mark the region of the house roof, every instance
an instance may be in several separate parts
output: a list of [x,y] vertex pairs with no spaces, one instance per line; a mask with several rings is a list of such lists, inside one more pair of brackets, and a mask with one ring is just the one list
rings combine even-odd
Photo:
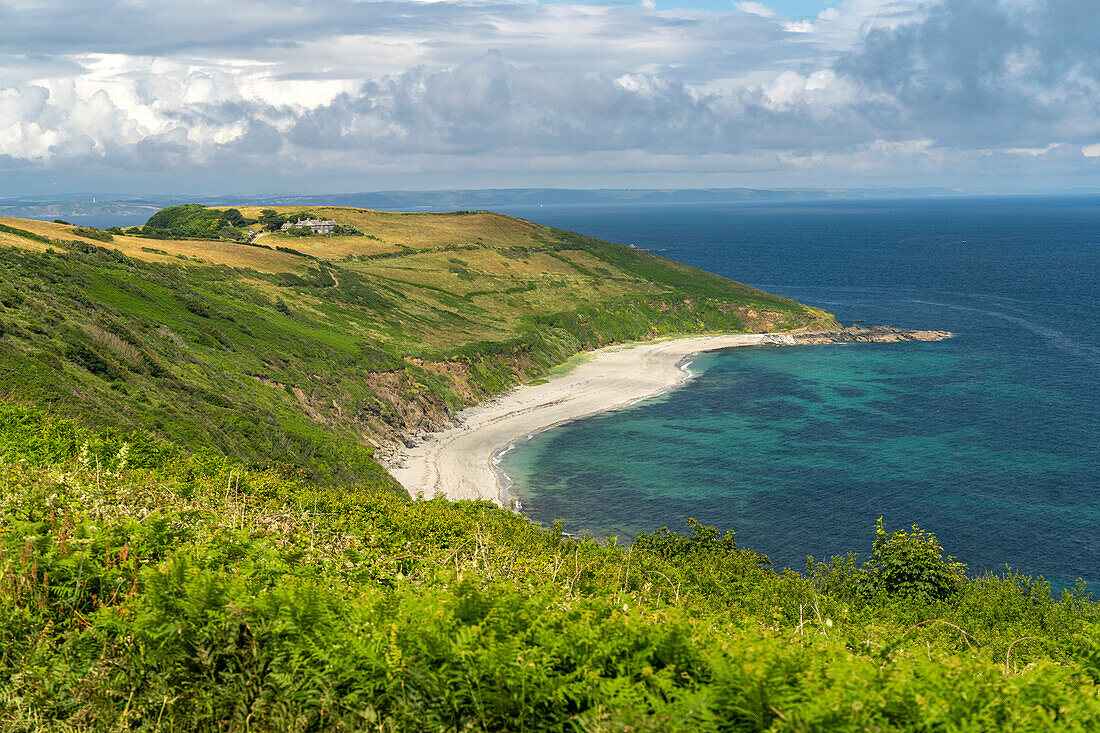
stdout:
[[284,223],[281,228],[284,230],[295,227],[307,227],[330,226],[336,226],[337,222],[333,220],[311,219],[302,220],[300,219],[294,223],[288,222]]

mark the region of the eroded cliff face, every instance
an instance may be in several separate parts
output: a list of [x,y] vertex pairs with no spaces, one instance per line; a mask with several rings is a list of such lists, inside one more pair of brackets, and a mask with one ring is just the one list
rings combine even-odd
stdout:
[[[330,384],[315,374],[315,383],[302,386],[285,384],[259,376],[253,377],[269,386],[284,389],[293,395],[310,419],[325,426],[353,430],[361,443],[374,447],[376,458],[385,463],[390,456],[420,441],[428,434],[452,426],[456,411],[481,402],[497,393],[487,388],[475,373],[475,366],[463,361],[428,361],[409,357],[406,368],[370,373],[365,384],[369,398],[352,401],[339,384]],[[517,384],[535,377],[529,354],[519,354],[496,357],[492,366],[495,374],[508,384]]]

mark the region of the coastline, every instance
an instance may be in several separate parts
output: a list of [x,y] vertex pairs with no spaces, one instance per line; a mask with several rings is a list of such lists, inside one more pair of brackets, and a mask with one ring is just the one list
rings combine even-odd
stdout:
[[[497,483],[499,500],[497,504],[521,513],[523,508],[520,498],[514,489],[515,483],[500,465],[503,456],[544,432],[548,431],[572,421],[599,414],[629,407],[635,404],[655,398],[684,384],[696,375],[688,369],[694,357],[705,352],[695,351],[681,358],[675,365],[681,374],[677,382],[656,392],[639,397],[623,404],[543,426],[513,440],[490,455],[490,465]],[[773,344],[764,343],[758,344],[750,344],[746,346],[794,345],[785,341]],[[704,351],[714,351],[737,347],[724,347],[720,349],[708,349]]]
[[692,375],[685,363],[694,354],[742,347],[859,342],[935,341],[952,335],[941,331],[909,331],[880,327],[811,333],[730,334],[683,337],[610,346],[586,353],[586,359],[565,374],[551,375],[542,383],[519,386],[488,402],[462,410],[456,416],[456,425],[435,433],[386,462],[386,468],[413,497],[434,498],[440,495],[452,500],[487,500],[507,508],[513,499],[496,466],[499,456],[540,432],[577,419],[617,409],[654,397],[688,381]]
[[627,406],[658,395],[687,381],[692,375],[684,366],[693,354],[751,346],[819,344],[853,341],[895,342],[913,340],[933,341],[951,337],[949,333],[938,331],[910,331],[882,328],[849,328],[836,331],[811,333],[728,334],[684,337],[609,346],[586,354],[586,359],[565,374],[551,375],[543,383],[519,386],[490,401],[458,412],[454,426],[427,436],[425,440],[398,453],[385,466],[413,497],[433,498],[441,495],[452,500],[487,500],[508,508],[511,498],[495,465],[500,455],[538,433],[570,421]]
[[414,496],[488,500],[506,507],[510,498],[493,465],[498,456],[523,439],[568,421],[624,407],[660,394],[685,382],[692,374],[680,366],[692,354],[747,346],[792,345],[798,342],[793,334],[734,334],[688,337],[610,346],[588,353],[588,358],[566,373],[549,377],[544,383],[520,386],[484,404],[465,409],[456,415],[457,425],[434,434],[395,457],[386,468]]

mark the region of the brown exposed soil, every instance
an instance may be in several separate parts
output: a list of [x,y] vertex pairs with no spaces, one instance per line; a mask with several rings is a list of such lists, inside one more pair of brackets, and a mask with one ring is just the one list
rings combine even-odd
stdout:
[[[363,443],[373,446],[381,460],[422,440],[429,434],[454,425],[454,413],[463,407],[476,404],[489,396],[471,375],[470,366],[462,361],[427,361],[410,357],[408,364],[444,378],[452,394],[446,398],[418,383],[423,376],[410,369],[372,372],[366,384],[374,398],[355,407],[342,406],[331,397],[331,390],[320,389],[310,392],[257,375],[252,376],[266,385],[290,390],[312,420],[327,425],[354,429]],[[523,352],[504,357],[512,373],[514,383],[519,383],[532,376],[529,356]]]

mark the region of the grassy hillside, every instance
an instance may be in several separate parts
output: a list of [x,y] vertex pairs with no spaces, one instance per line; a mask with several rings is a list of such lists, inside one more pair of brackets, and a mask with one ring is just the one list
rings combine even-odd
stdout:
[[551,731],[1096,730],[1100,723],[1100,609],[1082,589],[1052,600],[1047,583],[1011,573],[964,579],[927,534],[868,531],[869,564],[847,557],[810,565],[806,575],[774,573],[763,558],[704,526],[682,535],[658,531],[627,548],[566,537],[485,503],[414,502],[366,486],[335,490],[287,470],[238,470],[214,454],[193,455],[149,437],[103,435],[27,408],[0,407],[0,728],[12,731],[127,730],[434,731],[483,730]]
[[[392,484],[371,457],[374,450],[440,424],[451,411],[538,375],[575,352],[612,342],[675,333],[780,329],[832,322],[829,314],[647,253],[495,214],[389,214],[342,209],[316,209],[314,214],[335,219],[358,235],[296,237],[272,233],[251,242],[143,237],[25,220],[0,219],[0,251],[0,401],[49,406],[52,412],[102,427],[148,431],[191,450],[214,450],[258,467],[276,461],[307,468],[315,478],[342,483]],[[183,217],[156,216],[173,226],[223,220],[218,211],[183,207]],[[261,212],[242,208],[239,215],[255,219]]]
[[[493,214],[406,215],[316,208],[354,233],[325,238],[272,233],[250,242],[139,236],[17,220],[0,222],[0,389],[0,730],[415,731],[1095,730],[1100,724],[1100,609],[1083,587],[1052,599],[1048,583],[1011,572],[969,579],[927,533],[869,528],[865,555],[809,562],[805,574],[773,572],[766,559],[710,528],[693,525],[687,535],[658,529],[628,547],[569,537],[482,502],[410,501],[373,459],[375,448],[439,423],[448,412],[544,372],[580,349],[663,334],[830,326],[829,314],[639,251]],[[218,213],[190,210],[187,225],[234,238]]]

